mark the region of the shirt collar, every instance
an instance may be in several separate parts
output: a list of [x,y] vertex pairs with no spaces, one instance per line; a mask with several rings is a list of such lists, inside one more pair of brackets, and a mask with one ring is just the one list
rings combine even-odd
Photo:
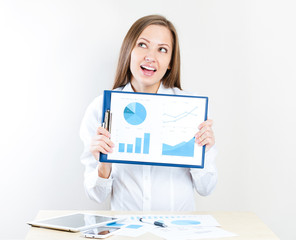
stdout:
[[[171,88],[166,88],[161,81],[159,88],[157,92],[159,94],[174,94],[173,89]],[[133,92],[135,91],[133,89],[130,82],[128,83],[123,87],[122,91]]]

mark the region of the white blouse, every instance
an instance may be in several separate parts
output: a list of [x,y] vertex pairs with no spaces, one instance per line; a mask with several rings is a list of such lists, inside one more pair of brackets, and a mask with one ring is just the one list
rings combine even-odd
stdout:
[[[111,194],[111,210],[152,211],[156,210],[163,211],[195,211],[194,188],[201,195],[205,196],[211,193],[217,182],[217,170],[215,165],[216,147],[214,146],[206,153],[205,158],[204,169],[155,166],[124,164],[113,163],[111,175],[108,179],[98,177],[98,162],[93,156],[90,151],[90,143],[92,138],[96,133],[97,128],[101,125],[103,96],[102,95],[95,98],[87,109],[80,128],[80,136],[84,144],[84,151],[81,157],[81,162],[85,165],[84,181],[85,191],[89,198],[101,203]],[[166,88],[161,84],[157,93],[167,94],[186,95],[189,94],[177,88]],[[118,91],[133,91],[129,82],[126,86],[116,89]]]

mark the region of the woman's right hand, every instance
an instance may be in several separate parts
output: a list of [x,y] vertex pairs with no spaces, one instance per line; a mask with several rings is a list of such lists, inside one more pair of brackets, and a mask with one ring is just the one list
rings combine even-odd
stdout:
[[[90,145],[90,152],[92,153],[96,160],[99,160],[100,154],[100,153],[107,154],[112,152],[112,148],[114,147],[114,143],[110,140],[110,134],[107,130],[102,127],[98,127],[97,132],[97,133],[93,138]],[[111,171],[112,167],[112,163],[107,163],[99,162],[99,166],[98,173],[99,177],[105,178],[109,178]]]

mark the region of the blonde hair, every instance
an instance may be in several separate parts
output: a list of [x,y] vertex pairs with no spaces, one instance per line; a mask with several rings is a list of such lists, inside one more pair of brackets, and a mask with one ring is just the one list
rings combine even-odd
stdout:
[[176,87],[181,89],[180,76],[180,52],[178,36],[175,28],[171,22],[164,17],[160,15],[148,15],[137,20],[131,27],[125,37],[122,44],[119,57],[115,78],[113,86],[113,89],[126,85],[131,79],[132,74],[130,70],[130,65],[131,53],[136,44],[136,42],[141,34],[145,28],[151,25],[158,25],[167,27],[171,32],[173,40],[173,49],[171,58],[170,67],[165,74],[162,79],[163,85],[166,87]]

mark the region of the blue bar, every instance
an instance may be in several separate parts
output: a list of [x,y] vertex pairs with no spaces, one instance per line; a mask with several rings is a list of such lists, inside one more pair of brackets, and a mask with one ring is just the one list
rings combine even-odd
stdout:
[[145,154],[149,154],[150,139],[150,135],[149,133],[145,133],[144,136],[144,142],[143,153]]
[[142,139],[140,138],[136,138],[135,149],[135,153],[141,153],[141,145]]
[[117,151],[122,152],[124,152],[125,146],[125,144],[123,143],[119,143],[119,150]]
[[133,151],[133,144],[127,144],[127,151],[128,153],[132,153]]

